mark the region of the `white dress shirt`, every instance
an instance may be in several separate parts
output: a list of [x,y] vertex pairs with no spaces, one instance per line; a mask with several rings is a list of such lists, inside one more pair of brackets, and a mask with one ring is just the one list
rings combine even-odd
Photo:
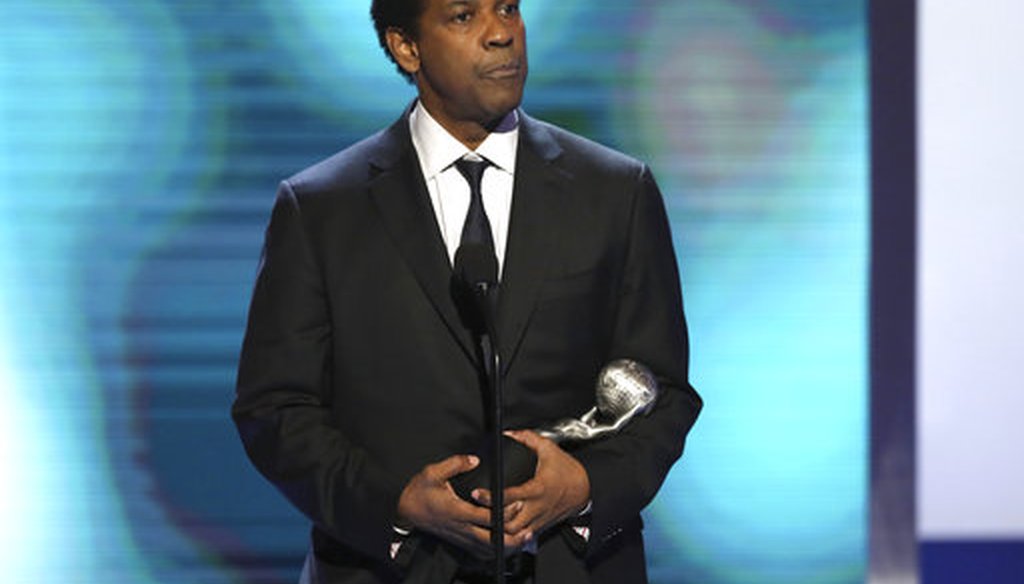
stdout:
[[476,160],[485,159],[492,164],[486,168],[482,178],[481,190],[484,207],[490,223],[500,275],[503,267],[510,217],[516,157],[519,134],[518,114],[514,109],[485,139],[474,152],[454,137],[430,115],[418,101],[409,117],[411,135],[442,238],[452,263],[459,245],[470,200],[470,187],[463,175],[452,165],[462,157]]

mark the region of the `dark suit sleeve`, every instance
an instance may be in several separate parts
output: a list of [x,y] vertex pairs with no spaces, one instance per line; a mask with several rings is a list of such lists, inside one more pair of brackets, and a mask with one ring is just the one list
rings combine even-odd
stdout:
[[377,463],[333,425],[330,402],[332,333],[329,302],[323,279],[322,265],[315,253],[300,204],[287,181],[280,188],[267,232],[242,350],[232,414],[249,457],[260,472],[319,527],[348,546],[377,559],[386,560],[402,482],[384,472]]
[[584,466],[590,479],[592,508],[591,533],[587,553],[594,555],[622,529],[635,521],[640,511],[652,500],[673,463],[681,456],[686,436],[702,406],[701,400],[688,381],[688,342],[677,265],[662,197],[649,170],[645,166],[641,169],[632,203],[628,245],[625,257],[609,354],[610,358],[631,358],[646,364],[658,377],[662,389],[655,407],[648,416],[635,419],[619,434],[579,449],[574,453]]

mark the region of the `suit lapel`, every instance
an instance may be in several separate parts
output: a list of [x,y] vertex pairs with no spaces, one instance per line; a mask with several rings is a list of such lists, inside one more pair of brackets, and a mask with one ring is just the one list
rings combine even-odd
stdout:
[[[546,273],[562,236],[559,218],[571,210],[565,207],[563,194],[571,177],[555,163],[562,150],[543,126],[520,112],[521,122],[511,217],[498,308],[499,349],[503,360],[503,371],[507,371],[517,352],[533,311]],[[451,293],[452,272],[447,252],[440,234],[408,129],[408,116],[406,115],[380,135],[371,158],[370,194],[388,232],[425,294],[469,358],[475,359],[474,341],[460,318]]]
[[474,359],[474,344],[470,334],[461,321],[451,293],[452,272],[447,252],[440,234],[408,129],[407,114],[380,135],[378,147],[371,157],[371,169],[370,194],[388,232],[426,296],[470,359]]
[[569,176],[554,163],[561,153],[561,149],[543,126],[520,112],[521,122],[510,223],[498,309],[498,328],[500,353],[503,360],[503,371],[507,371],[517,352],[528,324],[553,256],[559,248],[558,239],[562,236],[559,219],[565,211],[563,196]]

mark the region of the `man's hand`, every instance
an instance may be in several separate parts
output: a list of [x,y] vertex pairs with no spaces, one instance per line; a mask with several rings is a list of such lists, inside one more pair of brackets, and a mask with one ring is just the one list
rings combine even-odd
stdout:
[[[464,501],[456,494],[448,482],[452,477],[475,468],[480,462],[475,456],[455,455],[437,463],[428,465],[409,481],[400,496],[398,506],[399,527],[419,529],[435,535],[460,547],[481,558],[491,557],[490,536],[490,509]],[[520,549],[526,541],[526,534],[516,536],[505,534],[505,552],[510,554]],[[505,509],[505,522],[514,519],[521,505],[507,505]]]
[[[507,435],[535,451],[538,458],[537,468],[534,477],[525,483],[505,490],[506,509],[515,506],[517,511],[511,520],[505,522],[506,535],[529,541],[549,527],[580,512],[590,499],[590,488],[589,477],[581,464],[553,442],[529,430],[505,432]],[[489,504],[490,497],[486,490],[476,490],[473,496],[483,504]]]

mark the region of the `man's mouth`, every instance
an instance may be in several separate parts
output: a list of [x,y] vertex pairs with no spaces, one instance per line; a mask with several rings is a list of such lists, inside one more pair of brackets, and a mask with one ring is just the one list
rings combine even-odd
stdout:
[[484,69],[483,77],[493,79],[506,79],[519,77],[522,67],[521,60],[514,60]]

